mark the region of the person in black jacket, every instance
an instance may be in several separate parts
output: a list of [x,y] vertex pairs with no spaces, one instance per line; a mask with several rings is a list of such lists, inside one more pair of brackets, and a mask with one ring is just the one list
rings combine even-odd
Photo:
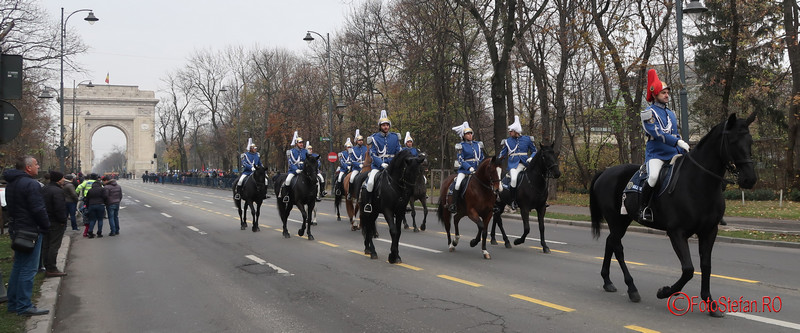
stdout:
[[45,277],[59,277],[67,275],[57,269],[56,262],[58,252],[61,246],[63,236],[66,229],[67,216],[65,195],[62,187],[65,181],[63,174],[57,171],[50,171],[50,182],[41,190],[50,223],[49,232],[43,237],[42,252],[43,263],[46,271]]
[[6,170],[3,175],[8,183],[6,190],[6,196],[8,211],[8,216],[12,221],[9,230],[12,237],[20,230],[40,233],[34,249],[30,253],[14,250],[14,262],[8,284],[8,312],[16,313],[21,316],[31,316],[48,314],[49,310],[35,308],[31,300],[33,292],[34,278],[37,272],[40,258],[42,235],[48,232],[50,225],[41,191],[42,184],[33,178],[38,174],[39,165],[36,159],[28,155],[20,158],[15,164],[15,169]]
[[88,208],[89,232],[88,238],[94,238],[94,228],[97,223],[97,238],[103,238],[102,232],[103,222],[106,208],[105,203],[107,200],[107,195],[103,189],[102,182],[95,181],[86,193],[84,200]]

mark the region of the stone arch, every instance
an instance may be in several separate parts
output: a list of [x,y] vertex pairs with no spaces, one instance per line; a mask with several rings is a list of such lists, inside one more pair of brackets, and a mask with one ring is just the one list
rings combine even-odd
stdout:
[[127,172],[138,174],[153,170],[154,162],[153,156],[155,152],[155,107],[158,102],[153,91],[140,91],[137,86],[99,85],[91,87],[83,85],[74,90],[65,88],[65,95],[73,99],[65,99],[65,119],[76,120],[66,129],[72,133],[77,160],[76,166],[85,173],[90,172],[93,166],[92,162],[94,158],[91,147],[93,134],[101,128],[109,126],[114,127],[122,131],[126,138],[126,144]]

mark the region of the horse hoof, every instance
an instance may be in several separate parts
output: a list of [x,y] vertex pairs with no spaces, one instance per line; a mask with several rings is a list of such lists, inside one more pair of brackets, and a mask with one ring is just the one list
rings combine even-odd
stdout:
[[551,249],[550,251],[549,247],[546,247],[546,246],[542,248],[544,254],[545,253],[551,253]]
[[375,253],[370,253],[370,259],[378,259],[378,255]]
[[510,242],[506,241],[505,244],[505,248],[512,248],[512,246]]
[[304,235],[305,231],[305,230],[306,229],[302,228],[298,230],[298,235],[302,237]]
[[470,247],[474,247],[481,241],[478,239],[475,239],[471,240],[469,244],[470,244]]
[[260,228],[256,226],[253,226],[252,228],[252,232],[259,232],[260,230]]
[[709,315],[712,317],[717,318],[722,318],[725,316],[724,312],[717,310],[715,311],[709,311]]
[[418,231],[419,233],[419,229],[415,227],[413,230],[413,232],[417,233]]
[[486,253],[487,254],[483,254],[483,258],[488,260],[492,259],[491,258],[490,254]]
[[663,299],[667,298],[673,294],[671,291],[671,287],[669,286],[665,286],[661,288],[660,288],[657,293],[657,298],[659,299]]
[[337,221],[341,221],[341,218],[339,217],[337,217]]
[[641,301],[641,297],[638,292],[639,291],[630,291],[632,292],[628,292],[628,294],[629,298],[632,302],[637,303]]
[[425,231],[426,230],[426,226],[424,222],[420,227],[421,232],[422,231]]
[[312,226],[316,226],[319,224],[316,222],[312,222],[311,224]]
[[284,232],[283,235],[286,239],[287,237],[287,239],[291,237],[289,233],[288,232]]
[[519,245],[525,242],[525,239],[523,238],[517,238],[519,239],[515,239],[514,244],[515,245]]
[[449,248],[449,252],[454,252],[455,250],[455,246],[451,245]]
[[496,239],[491,239],[490,242],[491,245],[498,245],[498,241],[497,243]]
[[409,229],[409,226],[406,224],[404,224],[404,229]]
[[614,283],[608,283],[603,286],[603,289],[607,292],[617,292],[617,288],[612,284]]
[[315,240],[314,236],[309,234],[308,236],[308,240],[311,241]]
[[355,231],[358,229],[354,226],[351,226],[351,231]]

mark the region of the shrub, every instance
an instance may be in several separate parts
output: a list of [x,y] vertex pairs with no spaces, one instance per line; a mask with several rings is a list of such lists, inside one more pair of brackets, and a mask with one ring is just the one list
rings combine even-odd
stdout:
[[787,193],[786,198],[789,200],[797,202],[800,202],[800,189],[792,189]]
[[[764,201],[777,200],[779,196],[775,191],[768,189],[758,189],[756,190],[744,190],[745,200],[756,201]],[[732,189],[724,191],[724,198],[727,200],[741,200],[741,189]]]

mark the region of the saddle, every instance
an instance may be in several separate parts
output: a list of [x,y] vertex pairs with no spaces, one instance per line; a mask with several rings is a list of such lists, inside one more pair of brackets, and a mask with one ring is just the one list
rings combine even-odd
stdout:
[[[468,174],[462,181],[459,190],[457,194],[459,198],[464,198],[466,188],[467,188],[472,177],[472,175]],[[455,179],[450,185],[450,186],[448,190],[448,195],[454,195],[456,181],[455,183]]]
[[[671,193],[674,189],[678,176],[677,170],[679,169],[684,160],[680,154],[672,158],[669,163],[665,163],[659,171],[659,175],[658,180],[654,188],[656,197],[660,196],[664,193],[668,191]],[[643,164],[637,172],[633,175],[623,191],[623,193],[634,193],[641,194],[644,185],[648,178],[648,176],[646,164]]]

